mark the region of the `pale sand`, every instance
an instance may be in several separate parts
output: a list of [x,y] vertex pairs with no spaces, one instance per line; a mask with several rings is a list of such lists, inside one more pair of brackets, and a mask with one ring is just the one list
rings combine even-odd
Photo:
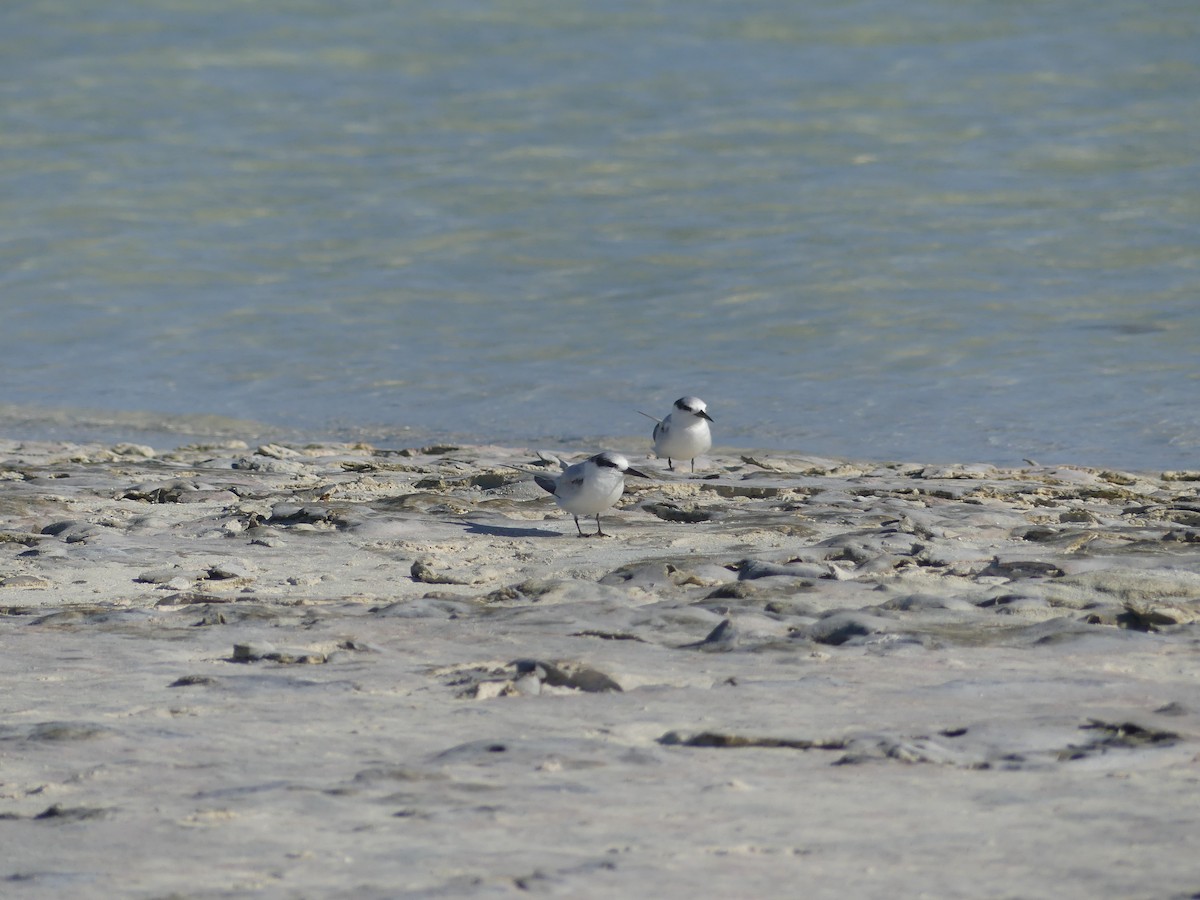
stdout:
[[658,481],[629,480],[623,503],[602,521],[611,538],[586,540],[532,481],[536,453],[487,446],[396,453],[346,446],[180,449],[0,443],[0,895],[7,897],[470,897],[536,894],[578,897],[1185,897],[1200,891],[1200,644],[1200,510],[1194,473],[1138,475],[1090,470],[865,464],[781,455],[713,454],[694,480],[618,445]]

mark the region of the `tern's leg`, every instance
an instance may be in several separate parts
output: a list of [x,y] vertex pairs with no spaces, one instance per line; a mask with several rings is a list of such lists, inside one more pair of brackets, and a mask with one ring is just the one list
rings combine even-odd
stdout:
[[600,522],[600,517],[597,513],[596,518],[597,529],[596,536],[600,536],[602,537],[606,536],[601,529]]
[[579,523],[578,516],[574,516],[575,523],[580,537],[587,537],[582,531],[581,527]]
[[673,471],[673,463],[672,459],[668,456],[668,466],[669,470]]
[[691,473],[694,474],[695,468],[695,462],[694,457],[691,461]]

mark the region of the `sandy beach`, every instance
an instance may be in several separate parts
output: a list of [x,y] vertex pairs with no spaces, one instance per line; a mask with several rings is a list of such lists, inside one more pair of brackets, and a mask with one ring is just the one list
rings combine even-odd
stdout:
[[652,479],[629,479],[623,500],[602,520],[609,538],[577,538],[574,523],[532,479],[559,466],[548,450],[470,445],[387,450],[363,445],[86,445],[0,441],[0,894],[6,897],[681,897],[1192,897],[1200,890],[1200,652],[1200,472],[1117,472],[1078,467],[895,464],[715,450],[691,476],[647,457],[645,446],[615,446]]

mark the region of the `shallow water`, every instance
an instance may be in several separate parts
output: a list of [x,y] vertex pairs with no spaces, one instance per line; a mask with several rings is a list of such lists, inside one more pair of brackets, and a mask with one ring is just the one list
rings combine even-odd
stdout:
[[271,11],[231,0],[93,3],[41,0],[0,12],[0,433],[18,437],[136,437],[163,444],[184,433],[262,433],[406,443],[436,438],[580,444],[646,432],[636,408],[662,413],[684,392],[705,397],[718,424],[718,443],[861,457],[1014,463],[1023,458],[1152,469],[1196,467],[1200,451],[1196,348],[1200,342],[1200,17],[1193,2],[889,2],[609,3],[567,7],[547,0],[403,4],[306,2]]

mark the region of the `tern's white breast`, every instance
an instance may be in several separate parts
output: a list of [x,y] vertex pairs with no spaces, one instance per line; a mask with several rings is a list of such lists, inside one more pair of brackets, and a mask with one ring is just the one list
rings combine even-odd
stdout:
[[691,459],[708,451],[711,446],[711,434],[708,423],[705,419],[676,411],[667,417],[659,431],[655,444],[655,452],[657,456],[679,459]]

